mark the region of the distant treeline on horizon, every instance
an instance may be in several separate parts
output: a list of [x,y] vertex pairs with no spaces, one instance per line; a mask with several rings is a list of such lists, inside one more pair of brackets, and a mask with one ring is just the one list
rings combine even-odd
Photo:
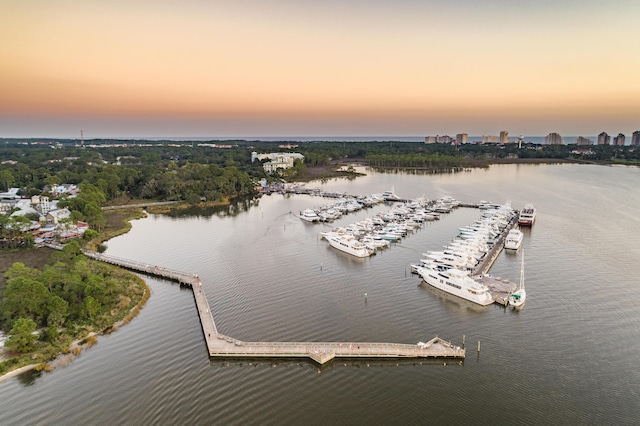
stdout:
[[[160,142],[166,141],[175,142],[284,142],[290,143],[321,142],[409,142],[424,143],[426,137],[422,136],[326,136],[289,136],[281,137],[270,136],[266,137],[110,137],[88,138],[84,139],[85,143],[101,141],[137,141]],[[7,142],[34,142],[38,141],[51,142],[79,142],[81,138],[53,138],[49,137],[45,138],[30,137],[28,138],[0,138],[0,141]],[[545,136],[524,136],[524,141],[528,143],[540,144],[544,144]],[[579,136],[563,136],[564,144],[575,144]],[[483,136],[468,136],[468,143],[481,143]],[[597,141],[597,136],[583,136],[595,142]],[[516,142],[518,137],[510,137],[510,142]]]

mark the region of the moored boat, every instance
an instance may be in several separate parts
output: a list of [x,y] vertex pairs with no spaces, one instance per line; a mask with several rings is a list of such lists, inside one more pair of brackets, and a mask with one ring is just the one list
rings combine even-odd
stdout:
[[484,306],[491,304],[495,301],[487,287],[471,278],[468,272],[455,269],[440,270],[422,267],[415,268],[427,284],[451,294]]
[[518,308],[523,306],[526,300],[526,293],[524,283],[524,253],[523,251],[522,256],[521,272],[520,279],[519,288],[508,296],[508,305],[515,308]]
[[317,222],[321,220],[321,218],[317,215],[315,211],[311,209],[306,209],[300,212],[300,218],[306,221],[311,222]]
[[536,210],[533,204],[527,204],[520,212],[518,220],[518,224],[522,226],[532,226],[535,221],[536,215]]
[[375,253],[375,250],[369,248],[364,244],[356,239],[352,236],[327,235],[325,237],[329,242],[331,246],[346,253],[350,254],[357,257],[366,257],[370,256]]
[[507,235],[504,242],[504,249],[515,250],[519,249],[522,243],[523,239],[523,232],[518,229],[511,229]]

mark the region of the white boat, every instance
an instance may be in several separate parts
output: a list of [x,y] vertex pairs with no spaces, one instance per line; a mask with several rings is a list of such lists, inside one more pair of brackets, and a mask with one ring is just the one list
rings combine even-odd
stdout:
[[507,235],[504,242],[504,248],[512,250],[518,250],[522,244],[523,238],[523,232],[518,229],[511,229]]
[[367,257],[372,255],[376,251],[369,248],[364,244],[351,236],[328,235],[324,237],[329,241],[329,243],[331,246],[346,253],[350,254],[357,257]]
[[387,191],[383,192],[380,196],[383,200],[388,201],[398,201],[402,199],[394,193],[394,187],[392,187],[390,191]]
[[427,284],[451,294],[484,306],[494,303],[494,299],[486,286],[477,282],[470,277],[468,272],[456,269],[440,270],[418,267],[417,270]]
[[390,245],[390,241],[388,240],[383,239],[380,237],[375,237],[370,235],[362,238],[361,241],[365,245],[370,248],[379,249],[388,247]]
[[520,211],[518,221],[519,225],[524,226],[532,226],[535,220],[536,216],[536,210],[533,204],[527,204],[524,209]]
[[521,272],[520,279],[519,288],[508,296],[508,302],[509,306],[516,308],[523,306],[526,300],[526,293],[524,283],[524,253],[523,251],[522,256]]
[[306,221],[311,222],[316,222],[320,221],[321,218],[316,214],[314,210],[310,209],[306,209],[300,212],[300,218]]

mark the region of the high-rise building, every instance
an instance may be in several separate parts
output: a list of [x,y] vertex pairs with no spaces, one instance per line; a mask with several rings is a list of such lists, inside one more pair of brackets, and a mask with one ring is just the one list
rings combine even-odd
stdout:
[[545,144],[558,145],[562,145],[564,142],[562,137],[559,133],[553,132],[548,134],[545,138],[544,142]]
[[437,142],[440,143],[452,143],[454,139],[447,135],[442,135],[444,136],[436,136]]
[[605,132],[603,132],[598,135],[598,145],[610,145],[610,136]]
[[579,136],[576,141],[576,144],[579,145],[593,145],[593,141],[590,139],[580,136]]
[[459,145],[468,143],[468,134],[464,133],[461,133],[456,135],[456,143]]
[[638,130],[633,132],[632,137],[631,145],[637,146],[640,145],[640,130]]
[[501,131],[500,134],[499,140],[501,144],[505,144],[509,143],[509,132],[507,131]]
[[437,142],[437,137],[435,136],[428,136],[426,137],[425,138],[425,144],[432,144]]
[[483,135],[482,138],[482,143],[498,143],[499,140],[497,136],[485,135]]
[[614,140],[613,144],[618,146],[622,146],[625,145],[625,140],[626,138],[624,134],[620,133],[619,132],[618,136],[614,137]]

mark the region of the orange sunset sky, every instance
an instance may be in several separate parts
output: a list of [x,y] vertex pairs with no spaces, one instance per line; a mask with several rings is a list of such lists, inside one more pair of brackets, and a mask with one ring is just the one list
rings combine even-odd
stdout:
[[640,1],[461,0],[279,1],[272,0],[188,1],[0,0],[0,137],[78,137],[82,128],[86,138],[115,137],[333,136],[363,135],[495,134],[507,129],[511,134],[542,135],[555,131],[565,135],[630,134],[640,126]]

